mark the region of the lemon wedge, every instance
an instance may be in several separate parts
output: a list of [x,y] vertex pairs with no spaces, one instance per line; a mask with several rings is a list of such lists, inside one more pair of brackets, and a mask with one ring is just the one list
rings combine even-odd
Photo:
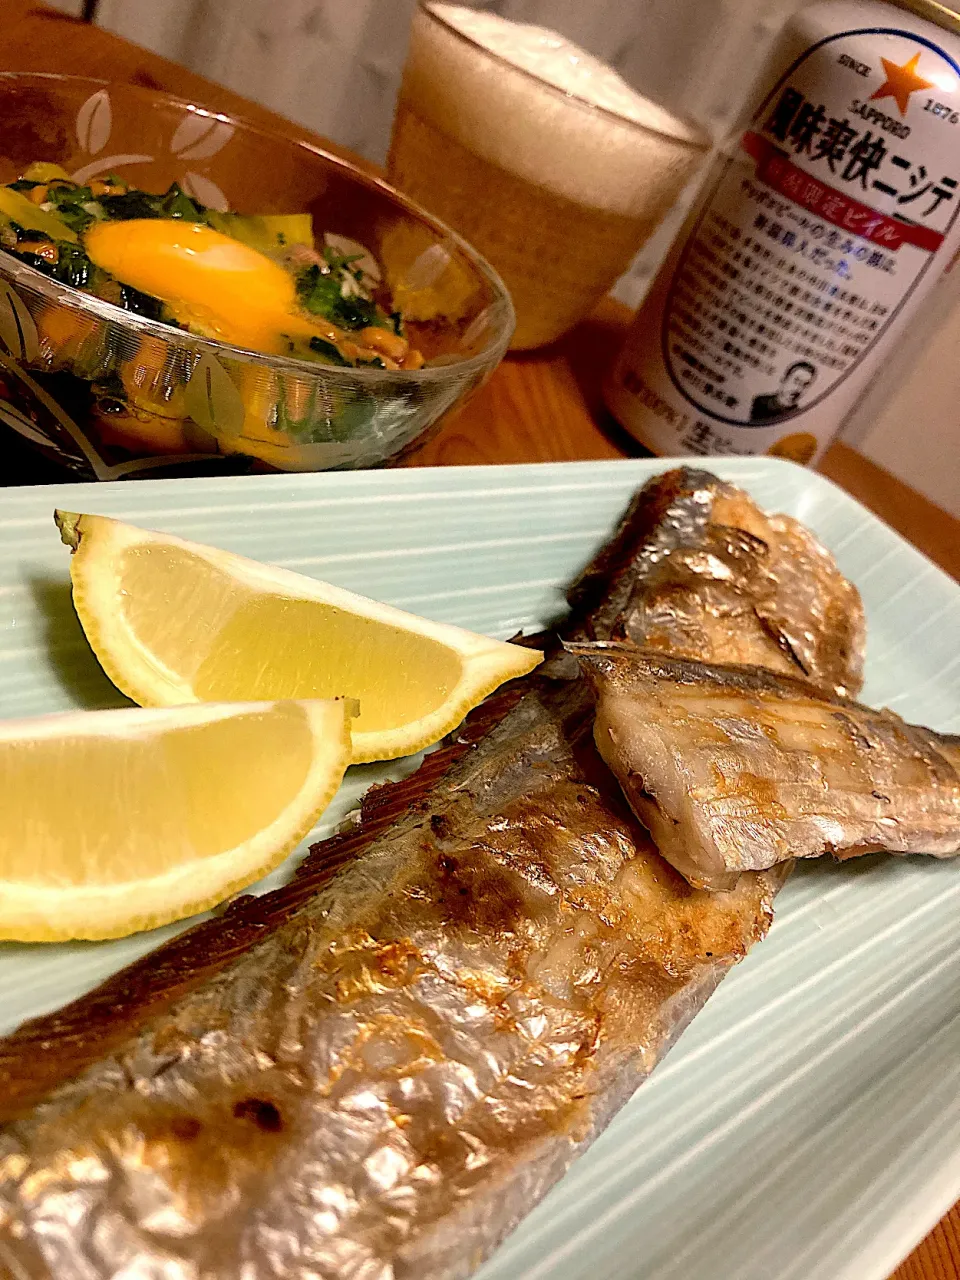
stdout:
[[349,706],[340,700],[193,705],[159,710],[128,709],[66,713],[0,724],[0,939],[47,941],[117,937],[170,922],[211,907],[274,868],[308,832],[336,792],[350,759]]
[[444,624],[432,622],[328,584],[219,550],[103,517],[55,513],[64,542],[74,550],[71,565],[74,605],[87,637],[107,675],[127,695],[145,707],[197,702],[346,696],[360,701],[359,717],[352,722],[353,762],[394,759],[429,746],[458,725],[467,712],[504,681],[528,673],[543,659],[540,653]]

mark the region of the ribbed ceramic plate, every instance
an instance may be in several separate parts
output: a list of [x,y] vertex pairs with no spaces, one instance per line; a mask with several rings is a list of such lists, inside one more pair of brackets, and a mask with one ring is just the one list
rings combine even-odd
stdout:
[[[882,1280],[960,1195],[960,864],[872,858],[844,865],[803,866],[783,890],[771,935],[731,974],[664,1063],[592,1149],[482,1270],[488,1280]],[[0,491],[0,716],[123,703],[91,657],[69,606],[68,557],[50,518],[53,506],[118,516],[321,577],[430,616],[503,637],[547,623],[563,609],[562,587],[609,533],[634,488],[666,464],[641,461],[62,486]],[[717,460],[715,470],[747,488],[763,506],[797,515],[823,539],[864,595],[869,623],[867,699],[944,730],[960,731],[960,588],[845,494],[814,474],[772,459]],[[164,930],[119,942],[52,947],[0,946],[0,1030],[73,998],[174,931]],[[412,767],[404,763],[354,770],[323,829],[331,826],[370,782]]]

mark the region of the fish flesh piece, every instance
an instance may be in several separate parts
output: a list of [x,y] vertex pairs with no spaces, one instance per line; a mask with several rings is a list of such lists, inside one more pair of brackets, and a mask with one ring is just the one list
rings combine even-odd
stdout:
[[[410,779],[368,792],[356,826],[314,847],[289,884],[261,897],[243,897],[60,1012],[29,1022],[0,1044],[0,1266],[9,1275],[73,1280],[140,1275],[175,1280],[241,1275],[245,1280],[455,1280],[470,1274],[599,1132],[656,1064],[729,969],[765,934],[786,869],[743,875],[729,894],[694,890],[659,855],[592,744],[593,696],[566,653],[494,695]],[[663,525],[684,519],[682,495],[672,504],[640,501],[618,535],[635,559],[618,567],[615,585],[638,608],[631,584],[649,540],[674,541]],[[567,629],[608,638],[621,616],[600,588],[601,572],[586,572]],[[820,614],[806,621],[810,636],[825,622]]]
[[663,474],[638,493],[614,538],[570,591],[571,603],[585,620],[571,635],[582,640],[626,639],[635,645],[701,661],[754,664],[789,675],[803,676],[833,692],[855,696],[862,686],[866,623],[860,593],[840,572],[832,556],[802,524],[787,515],[768,515],[743,491],[703,471],[684,467]]
[[840,860],[876,851],[952,856],[960,852],[960,739],[909,724],[889,710],[876,710],[813,686],[809,681],[750,666],[708,664],[603,642],[571,645],[597,692],[595,738],[601,755],[618,778],[631,807],[651,833],[662,855],[694,885],[707,889],[731,889],[741,872],[766,869],[786,860],[832,854]]

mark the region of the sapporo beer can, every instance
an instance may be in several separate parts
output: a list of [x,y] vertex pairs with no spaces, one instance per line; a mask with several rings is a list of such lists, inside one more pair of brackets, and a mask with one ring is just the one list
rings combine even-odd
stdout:
[[719,153],[700,196],[638,315],[604,388],[608,407],[633,436],[656,454],[771,454],[809,463],[818,457],[911,324],[922,322],[924,298],[950,264],[960,244],[960,13],[932,0],[899,0],[895,3],[829,0],[800,12],[784,29],[759,88]]

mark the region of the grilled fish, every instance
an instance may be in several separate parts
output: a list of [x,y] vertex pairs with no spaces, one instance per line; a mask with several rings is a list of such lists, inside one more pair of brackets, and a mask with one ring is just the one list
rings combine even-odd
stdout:
[[651,832],[662,855],[694,885],[711,889],[731,889],[741,871],[767,869],[787,859],[832,854],[841,859],[876,851],[952,856],[960,852],[960,739],[908,724],[889,710],[878,711],[820,689],[804,680],[749,666],[705,664],[620,644],[572,645],[597,692],[596,742],[604,759],[618,777],[632,809]]
[[[135,1274],[190,1280],[218,1276],[296,1280],[450,1280],[470,1274],[625,1102],[734,963],[766,932],[785,869],[744,875],[729,894],[696,891],[660,857],[592,745],[592,693],[566,653],[492,698],[410,779],[369,793],[355,828],[315,847],[288,886],[259,898],[244,897],[59,1013],[27,1024],[0,1045],[0,1263],[9,1275],[76,1280]],[[646,545],[694,547],[685,521],[712,479],[700,476],[680,493],[673,475],[670,502],[658,502],[656,481],[619,531],[614,585],[636,613],[643,601],[632,585],[647,568]],[[580,580],[568,630],[606,638],[627,622],[602,589],[603,563]],[[820,639],[825,613],[804,622],[810,653],[849,653],[827,665],[848,683],[857,676],[849,644]]]
[[[178,975],[191,958],[210,974],[224,929],[245,947],[240,955],[21,1119],[7,1125],[0,1140],[0,1264],[9,1274],[62,1280],[147,1273],[183,1277],[439,1278],[465,1276],[521,1218],[631,1094],[736,960],[767,931],[778,878],[745,876],[731,895],[693,891],[659,857],[590,747],[590,701],[580,681],[543,680],[407,814],[411,787],[389,802],[395,820],[382,835],[351,836],[356,863],[287,918],[270,898],[251,900],[152,957],[112,984],[128,1028],[138,1020],[135,990],[150,986],[152,964]],[[83,1063],[69,1045],[89,1039],[90,1002],[26,1028],[0,1049],[0,1092],[6,1112],[33,1101],[64,1041],[71,1071]]]
[[680,467],[640,490],[613,540],[573,587],[569,598],[584,620],[571,634],[578,639],[621,639],[677,656],[710,662],[750,663],[789,675],[803,676],[835,693],[855,696],[862,686],[866,620],[858,590],[841,575],[831,555],[802,524],[786,515],[766,515],[745,492],[703,471]]

